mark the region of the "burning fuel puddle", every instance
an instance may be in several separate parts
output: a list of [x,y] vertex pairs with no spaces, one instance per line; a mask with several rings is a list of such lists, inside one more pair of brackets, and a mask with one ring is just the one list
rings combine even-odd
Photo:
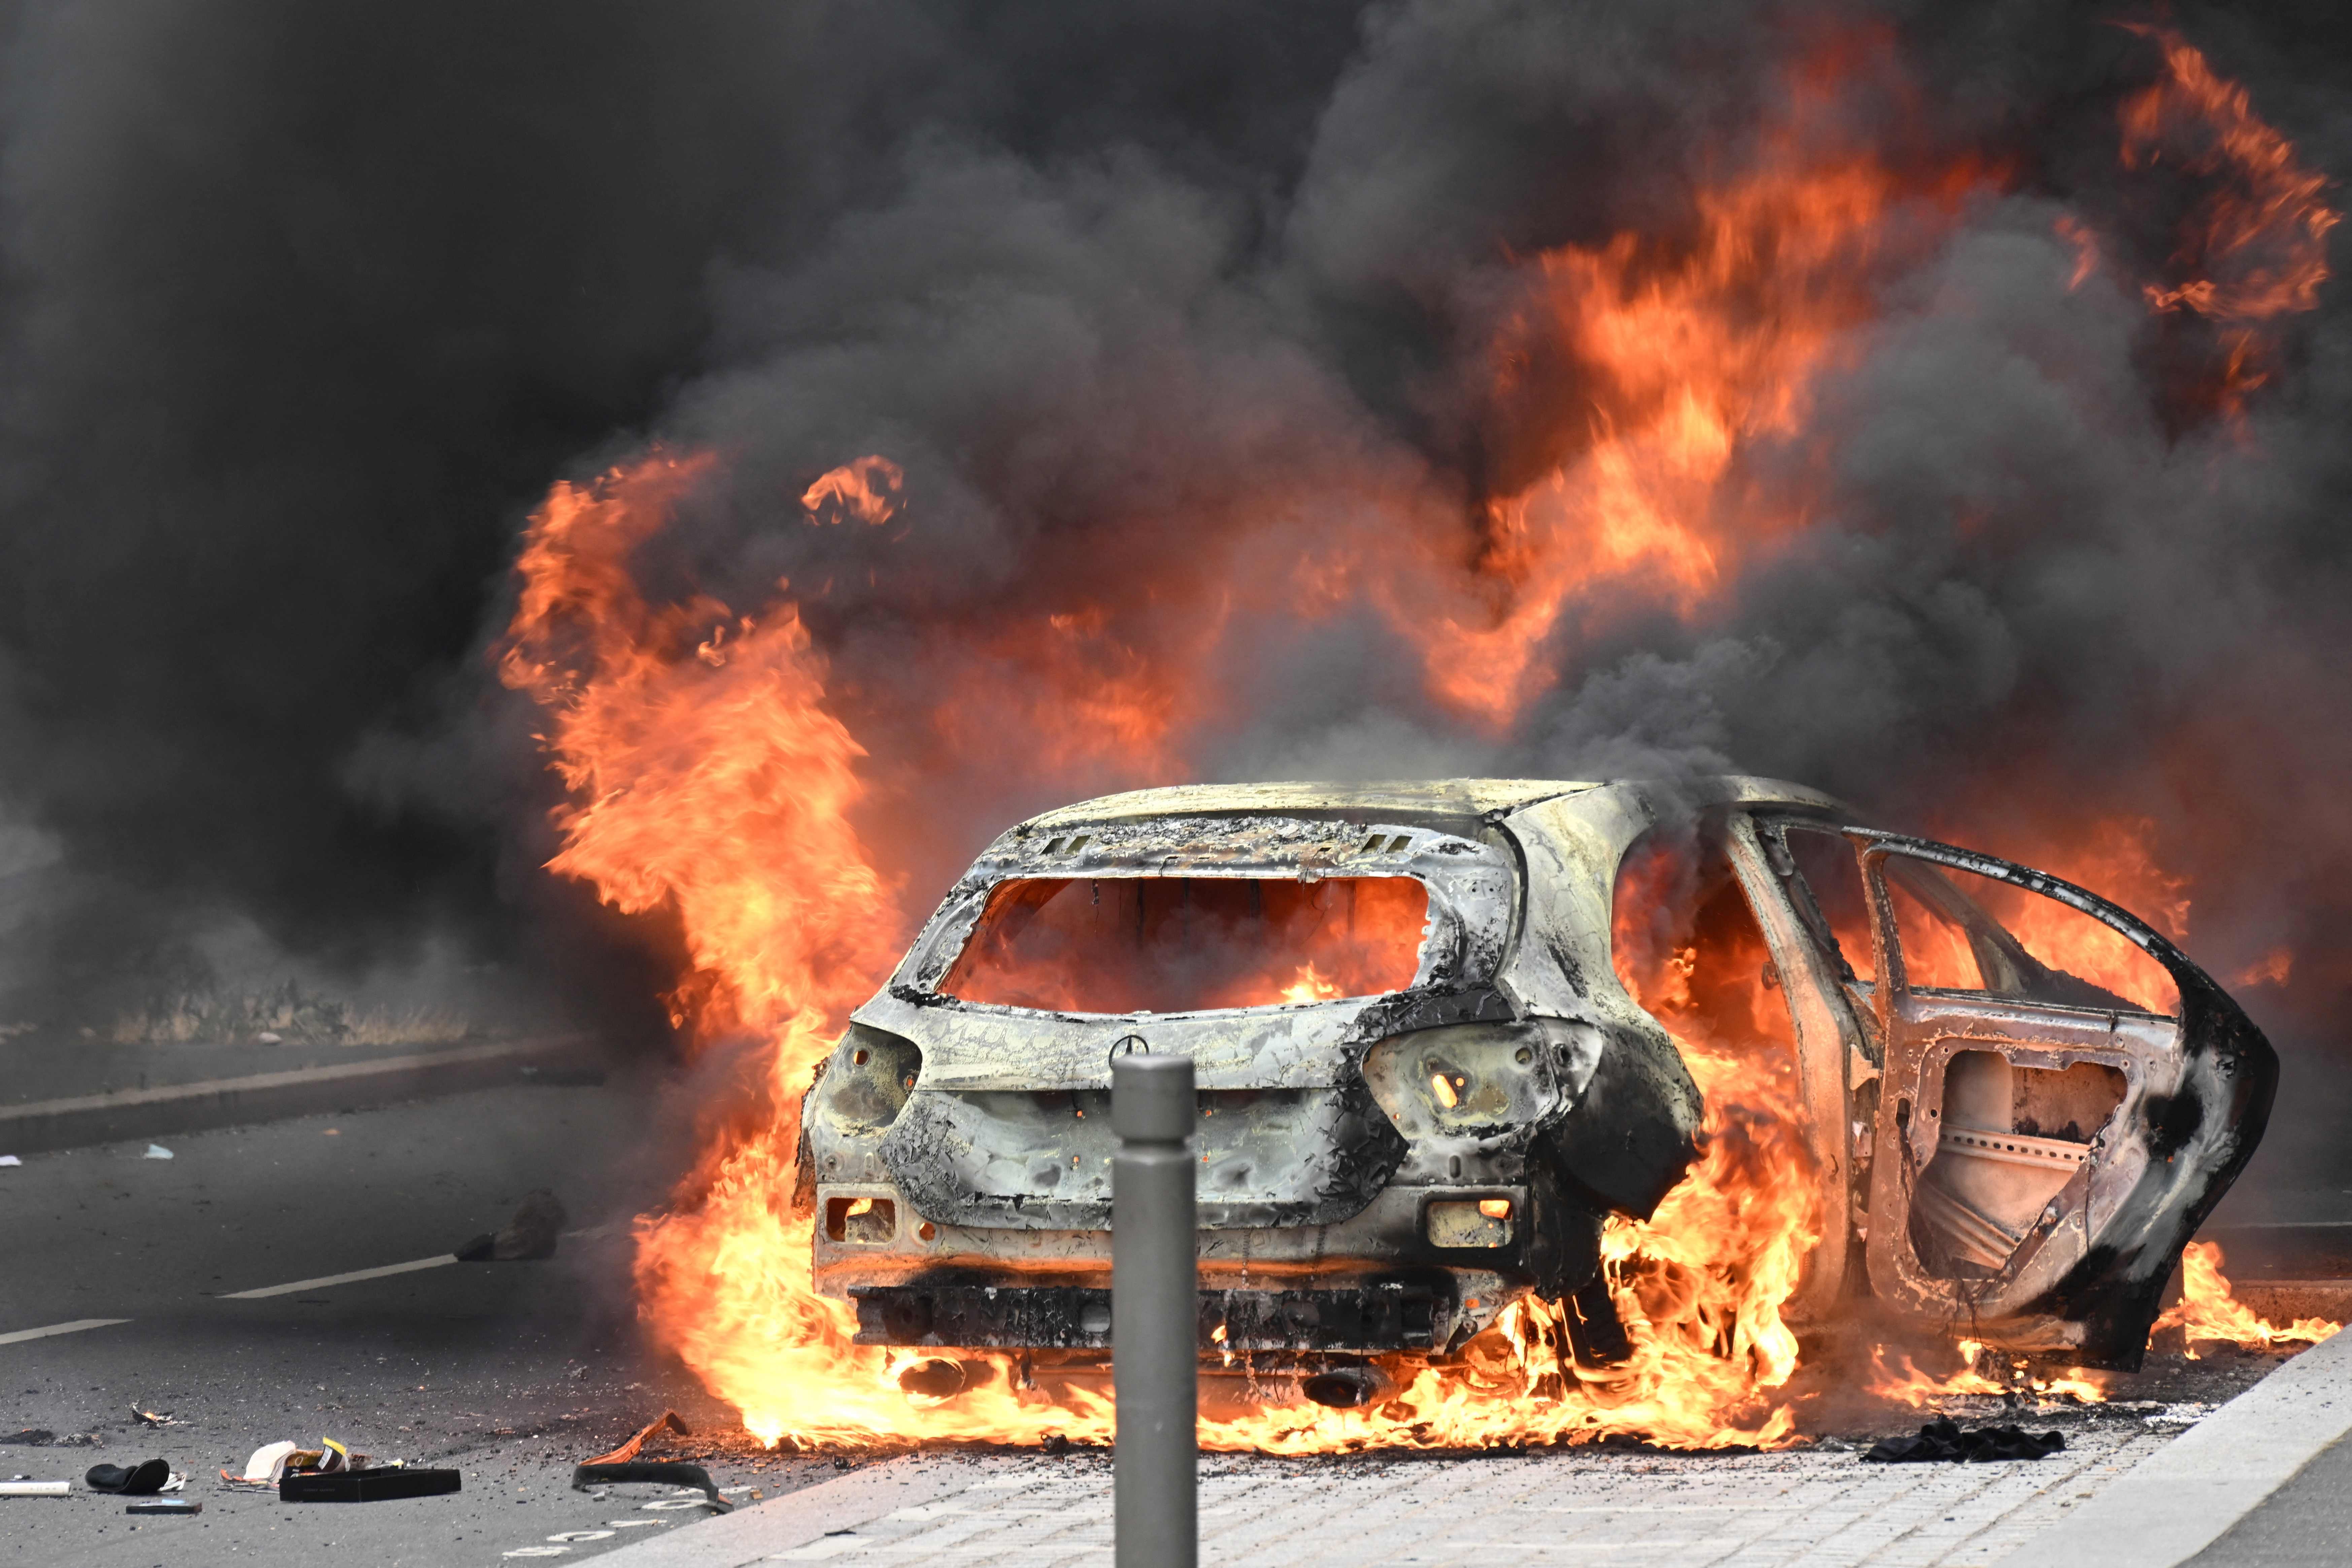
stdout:
[[[1204,1450],[1202,1475],[1239,1474],[1261,1469],[1334,1471],[1421,1463],[1454,1464],[1561,1455],[1700,1464],[1777,1454],[1857,1450],[1941,1413],[1964,1423],[2023,1422],[2069,1432],[2126,1425],[2171,1434],[2252,1386],[2290,1358],[2290,1354],[2201,1342],[2193,1359],[2177,1347],[2152,1351],[2140,1373],[2096,1374],[2105,1382],[2104,1400],[1960,1393],[1906,1398],[1873,1393],[1837,1380],[1835,1367],[1823,1373],[1817,1387],[1791,1389],[1801,1430],[1780,1447],[1729,1445],[1706,1449],[1671,1447],[1615,1433],[1583,1443],[1497,1445],[1482,1447],[1364,1447],[1299,1455]],[[950,1442],[881,1446],[851,1450],[768,1448],[740,1427],[698,1434],[692,1441],[657,1448],[661,1458],[742,1469],[756,1485],[755,1467],[826,1464],[843,1472],[901,1458],[963,1458],[1108,1466],[1113,1448],[1050,1436],[1041,1446]]]
[[[1294,1560],[1301,1563],[1444,1563],[1497,1550],[1642,1551],[1643,1562],[1701,1563],[1759,1546],[1811,1560],[1857,1560],[1900,1537],[1912,1562],[1958,1564],[1997,1561],[2287,1358],[2225,1351],[2191,1360],[2176,1350],[2153,1355],[2144,1372],[2114,1377],[2105,1405],[1966,1394],[1916,1406],[1855,1394],[1844,1412],[1784,1448],[1675,1451],[1618,1437],[1573,1446],[1475,1450],[1385,1450],[1293,1457],[1237,1453],[1202,1455],[1199,1516],[1202,1562]],[[972,1446],[899,1453],[866,1487],[819,1488],[805,1494],[761,1546],[772,1561],[856,1563],[936,1560],[986,1565],[1063,1561],[1106,1551],[1111,1540],[1112,1454],[1102,1448],[1072,1444],[1025,1448]],[[1862,1454],[1876,1438],[1911,1431],[1939,1410],[1966,1426],[2018,1424],[2063,1435],[2063,1444],[2041,1459],[1973,1464],[1870,1464]]]

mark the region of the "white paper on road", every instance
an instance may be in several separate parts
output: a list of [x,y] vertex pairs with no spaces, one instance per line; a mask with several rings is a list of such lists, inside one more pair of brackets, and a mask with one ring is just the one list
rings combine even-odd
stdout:
[[0,1333],[0,1344],[7,1344],[113,1325],[131,1321],[127,1319],[90,1319],[69,1321],[38,1328]]
[[459,1261],[454,1254],[445,1254],[427,1258],[230,1293],[220,1299],[228,1300],[252,1300],[393,1276],[454,1264]]

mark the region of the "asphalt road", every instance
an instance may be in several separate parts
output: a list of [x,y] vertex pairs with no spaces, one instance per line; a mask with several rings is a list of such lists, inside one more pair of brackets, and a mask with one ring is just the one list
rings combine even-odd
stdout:
[[[731,1416],[677,1367],[643,1351],[626,1289],[626,1217],[657,1194],[666,1162],[641,1086],[508,1089],[387,1110],[172,1138],[170,1161],[142,1158],[143,1144],[30,1156],[0,1178],[0,1336],[92,1319],[128,1321],[0,1344],[0,1475],[74,1481],[68,1498],[0,1498],[0,1563],[189,1566],[263,1560],[432,1565],[502,1564],[521,1552],[573,1559],[690,1526],[707,1511],[658,1488],[626,1488],[599,1498],[569,1489],[571,1467],[671,1406],[699,1428],[731,1428]],[[374,1456],[457,1467],[466,1489],[457,1496],[359,1505],[286,1505],[217,1479],[264,1442],[328,1436]],[[500,1225],[535,1187],[554,1190],[571,1215],[557,1258],[541,1263],[452,1265],[245,1300],[229,1293],[433,1258]],[[156,1457],[189,1477],[184,1496],[205,1504],[195,1518],[140,1518],[79,1483],[89,1466]],[[720,1484],[770,1495],[839,1473],[826,1461],[741,1459],[710,1466]],[[6,1443],[25,1427],[52,1431],[58,1442]],[[175,1417],[159,1429],[134,1419],[133,1405]]]
[[[600,1498],[570,1490],[571,1468],[669,1407],[701,1431],[732,1431],[733,1418],[679,1367],[645,1351],[627,1291],[627,1217],[655,1204],[685,1154],[664,1107],[690,1100],[621,1079],[602,1087],[513,1087],[383,1110],[170,1138],[171,1161],[142,1159],[143,1143],[36,1155],[0,1172],[0,1474],[76,1482],[67,1498],[0,1499],[0,1568],[16,1563],[193,1567],[248,1561],[494,1565],[542,1555],[572,1560],[693,1529],[705,1509],[656,1488],[621,1489]],[[264,1442],[328,1436],[378,1457],[457,1467],[466,1480],[458,1496],[377,1504],[289,1506],[217,1479]],[[233,1293],[436,1258],[505,1221],[529,1190],[554,1190],[571,1215],[558,1258],[545,1263],[446,1266],[239,1300]],[[123,1502],[79,1485],[89,1466],[155,1458],[183,1472],[202,1515],[172,1520],[126,1516]],[[740,1450],[709,1467],[737,1498],[771,1497],[839,1475],[836,1462],[749,1457]],[[2247,1223],[2341,1224],[2345,1194],[2331,1189],[2232,1203]],[[2315,1500],[2352,1479],[2352,1454],[2313,1468]],[[92,1319],[127,1321],[29,1340],[9,1336]],[[58,1442],[8,1444],[21,1428],[47,1429]],[[159,1429],[137,1422],[133,1405],[175,1417]]]

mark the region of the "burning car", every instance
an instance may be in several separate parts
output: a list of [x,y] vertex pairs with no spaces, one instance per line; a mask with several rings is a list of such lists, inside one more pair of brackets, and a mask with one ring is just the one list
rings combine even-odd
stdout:
[[1697,1155],[1703,1104],[1684,1053],[1696,1040],[1776,1063],[1810,1155],[1779,1178],[1806,1187],[1817,1237],[1789,1314],[1800,1325],[1869,1309],[2012,1351],[2136,1367],[2179,1250],[2249,1157],[2266,1120],[2277,1073],[2272,1049],[2225,992],[2147,923],[2081,888],[1987,856],[1869,826],[1826,795],[1764,779],[1669,784],[1472,780],[1388,785],[1188,786],[1118,795],[1033,817],[1001,835],[946,896],[883,989],[859,1010],[803,1104],[802,1201],[814,1209],[816,1288],[855,1303],[861,1343],[1024,1351],[1025,1366],[1098,1367],[1109,1342],[1110,1063],[1122,1051],[1184,1052],[1196,1064],[1201,1346],[1212,1371],[1237,1355],[1297,1369],[1310,1398],[1359,1404],[1397,1363],[1453,1358],[1522,1296],[1559,1302],[1580,1361],[1621,1357],[1626,1335],[1601,1263],[1610,1216],[1648,1217]]

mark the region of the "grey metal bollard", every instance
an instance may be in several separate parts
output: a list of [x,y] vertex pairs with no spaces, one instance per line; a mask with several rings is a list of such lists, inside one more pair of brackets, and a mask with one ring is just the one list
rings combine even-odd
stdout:
[[1116,1410],[1115,1499],[1116,1568],[1192,1568],[1197,1560],[1197,1271],[1194,1157],[1189,1142],[1194,1126],[1194,1066],[1185,1056],[1137,1054],[1114,1058],[1112,1119],[1120,1142],[1114,1160],[1112,1340]]

